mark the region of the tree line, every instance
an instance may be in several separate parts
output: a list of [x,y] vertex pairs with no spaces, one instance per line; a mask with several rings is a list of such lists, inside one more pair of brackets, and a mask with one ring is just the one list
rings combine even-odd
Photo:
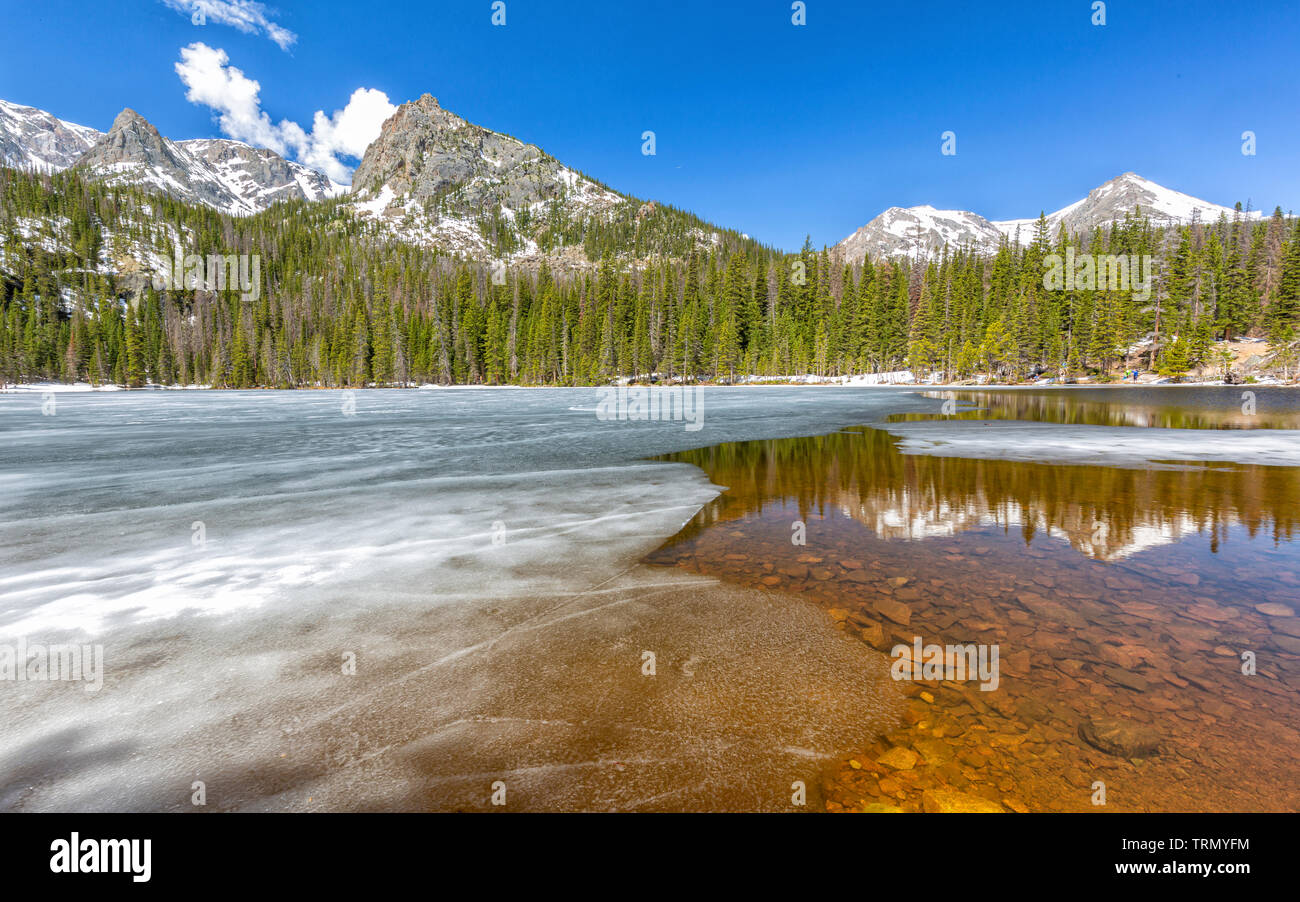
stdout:
[[[287,203],[247,219],[232,217],[136,188],[103,186],[68,172],[50,176],[0,168],[0,378],[10,382],[55,380],[126,384],[194,384],[233,388],[425,383],[589,385],[617,378],[713,380],[805,374],[837,376],[911,369],[917,376],[959,379],[985,374],[1013,382],[1044,373],[1108,378],[1134,365],[1173,376],[1215,364],[1214,341],[1248,335],[1269,336],[1281,368],[1293,367],[1300,314],[1300,219],[1228,217],[1170,227],[1133,213],[1123,222],[1082,235],[1051,234],[1044,218],[1027,245],[1005,244],[993,255],[956,247],[930,259],[844,260],[828,248],[781,253],[733,232],[706,232],[692,216],[663,205],[646,205],[633,217],[556,222],[565,247],[584,247],[587,265],[495,267],[395,241],[339,203]],[[1154,283],[1149,294],[1107,286],[1045,288],[1047,259],[1067,252],[1153,257]],[[262,282],[250,298],[238,289],[154,287],[151,267],[179,251],[184,255],[260,255]]]

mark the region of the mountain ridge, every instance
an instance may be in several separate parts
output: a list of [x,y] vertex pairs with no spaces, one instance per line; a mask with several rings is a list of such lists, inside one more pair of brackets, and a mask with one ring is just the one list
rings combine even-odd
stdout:
[[[598,249],[589,240],[593,231],[603,234],[601,252],[625,255],[657,254],[670,244],[677,255],[715,247],[730,233],[745,241],[747,236],[681,213],[670,223],[655,215],[669,209],[655,201],[641,202],[565,165],[538,146],[471,122],[442,107],[430,93],[400,105],[365,151],[349,188],[267,149],[226,138],[174,140],[162,136],[148,120],[128,108],[118,115],[107,133],[64,121],[42,110],[0,100],[0,164],[49,172],[75,167],[111,185],[138,184],[233,215],[252,215],[282,200],[302,199],[311,202],[343,196],[343,208],[358,219],[374,222],[392,238],[413,244],[437,246],[464,257],[515,262],[571,256],[574,245],[587,244],[587,263]],[[892,206],[831,247],[844,259],[907,257],[922,259],[962,247],[990,255],[1005,243],[1032,243],[1039,218],[991,220],[969,210],[938,209],[926,204],[907,208]],[[1078,201],[1043,216],[1052,239],[1060,228],[1079,235],[1119,222],[1135,212],[1166,225],[1237,216],[1239,211],[1172,190],[1129,171],[1095,188]],[[1240,212],[1242,219],[1258,220],[1259,212]]]
[[[932,256],[942,251],[968,247],[984,253],[995,253],[1003,241],[1028,245],[1035,237],[1039,217],[1007,220],[989,220],[969,210],[939,210],[928,204],[907,208],[891,207],[833,246],[850,262],[857,262],[864,257]],[[1259,211],[1242,211],[1205,201],[1161,185],[1129,171],[1091,190],[1085,197],[1049,214],[1043,213],[1051,240],[1063,225],[1069,234],[1088,234],[1096,228],[1122,222],[1127,215],[1135,212],[1167,225],[1188,223],[1199,216],[1201,221],[1213,221],[1221,215],[1255,221],[1262,215]]]
[[346,189],[315,170],[285,159],[273,151],[228,138],[173,140],[162,135],[149,121],[131,108],[123,109],[106,132],[62,120],[45,111],[0,99],[0,164],[50,173],[75,168],[110,185],[144,185],[184,201],[200,203],[231,215],[254,215],[280,200],[299,199],[314,201],[336,196]]
[[178,199],[196,202],[233,215],[252,215],[284,199],[321,200],[334,195],[333,183],[322,174],[284,159],[272,151],[225,139],[195,139],[177,142],[165,137],[140,114],[129,108],[119,113],[109,131],[71,166],[110,185],[133,184],[151,186]]
[[73,162],[103,137],[104,133],[92,128],[65,121],[43,110],[0,99],[0,165],[16,168],[28,168],[46,172],[60,171],[71,166]]

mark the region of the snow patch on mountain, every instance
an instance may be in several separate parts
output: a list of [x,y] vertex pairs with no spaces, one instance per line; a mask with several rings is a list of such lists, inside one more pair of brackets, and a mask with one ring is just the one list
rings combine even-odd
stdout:
[[104,136],[96,129],[60,120],[48,112],[0,99],[0,165],[44,172],[55,172],[66,168]]
[[[985,254],[995,252],[1003,243],[1027,245],[1035,240],[1039,226],[1039,218],[991,221],[971,211],[934,209],[930,204],[908,208],[892,207],[835,245],[847,259],[856,262],[868,254],[873,258],[936,256],[946,247],[951,252],[962,248]],[[1254,221],[1262,215],[1257,211],[1243,212],[1184,194],[1128,172],[1092,190],[1086,197],[1045,216],[1048,238],[1053,240],[1063,226],[1069,234],[1086,234],[1122,221],[1132,213],[1165,225],[1217,221],[1220,216]]]
[[634,202],[566,166],[536,146],[474,124],[441,107],[433,96],[427,94],[403,105],[385,122],[380,135],[369,147],[355,173],[349,207],[357,216],[372,220],[393,237],[404,242],[432,245],[457,255],[481,259],[517,260],[537,254],[542,233],[553,227],[561,229],[581,219],[606,218]]
[[186,202],[203,204],[233,215],[251,215],[283,200],[302,199],[316,201],[345,194],[349,189],[319,172],[279,156],[273,151],[228,139],[197,139],[177,141],[162,137],[152,125],[131,110],[122,111],[108,133],[58,119],[48,112],[0,100],[0,165],[54,173],[77,165],[93,177],[114,185],[139,185],[158,190]]

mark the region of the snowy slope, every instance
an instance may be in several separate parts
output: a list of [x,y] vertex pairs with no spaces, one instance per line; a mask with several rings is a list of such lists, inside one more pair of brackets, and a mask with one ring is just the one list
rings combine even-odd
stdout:
[[856,261],[869,253],[872,257],[927,256],[937,254],[946,246],[951,249],[966,247],[982,251],[996,250],[1003,236],[993,223],[972,212],[957,210],[940,210],[928,205],[909,208],[891,207],[836,246],[850,259]]
[[[947,246],[951,251],[965,246],[986,254],[996,251],[1003,241],[1027,244],[1034,240],[1038,226],[1038,218],[991,221],[973,212],[957,210],[938,210],[928,205],[909,208],[892,207],[835,246],[850,260],[857,261],[869,253],[872,257],[933,256]],[[1062,225],[1070,234],[1087,233],[1123,220],[1132,212],[1161,223],[1188,223],[1196,219],[1210,224],[1220,217],[1258,219],[1260,212],[1238,213],[1232,208],[1204,201],[1128,172],[1092,190],[1086,197],[1046,216],[1049,238],[1054,238]]]
[[[517,260],[538,254],[537,237],[551,222],[568,222],[587,217],[605,217],[633,202],[566,166],[536,146],[472,123],[443,108],[427,93],[415,101],[405,103],[385,122],[380,135],[368,148],[354,176],[351,209],[360,217],[371,219],[399,240],[437,246],[457,254],[483,259],[499,256],[483,226],[507,233],[514,250],[504,255]],[[713,242],[713,236],[700,235],[700,243]]]
[[103,137],[103,133],[95,129],[63,121],[44,111],[31,107],[0,100],[0,165],[49,172],[65,169]]
[[332,181],[323,174],[278,156],[275,152],[228,139],[200,139],[176,141],[161,136],[143,117],[128,109],[118,116],[108,133],[59,120],[48,112],[0,100],[0,165],[54,172],[75,166],[110,184],[140,185],[162,191],[184,201],[200,203],[234,215],[248,215],[265,209],[277,201],[296,199],[315,201],[344,194],[349,188]]
[[348,186],[334,182],[321,173],[283,158],[271,151],[228,139],[193,139],[176,142],[183,148],[235,196],[256,209],[264,209],[276,201],[298,198],[314,201],[341,195],[349,190]]

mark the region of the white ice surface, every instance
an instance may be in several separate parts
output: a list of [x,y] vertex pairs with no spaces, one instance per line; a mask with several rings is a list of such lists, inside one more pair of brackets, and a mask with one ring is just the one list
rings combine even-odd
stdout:
[[[1,685],[0,810],[189,809],[190,783],[204,778],[213,808],[434,808],[486,804],[481,774],[500,773],[535,792],[526,807],[772,807],[787,799],[795,775],[815,783],[817,762],[879,729],[892,710],[879,655],[835,632],[823,613],[638,562],[719,491],[693,466],[643,461],[648,455],[730,440],[825,432],[917,406],[902,394],[785,387],[705,390],[703,430],[687,433],[682,422],[600,422],[595,416],[596,390],[356,391],[353,417],[340,391],[67,393],[47,417],[38,393],[0,394],[0,642],[85,642],[105,646],[105,686],[95,694],[72,682]],[[646,647],[661,652],[664,678],[647,693],[639,670]],[[357,677],[339,673],[344,653],[357,654]],[[714,782],[727,773],[767,774],[760,780]],[[756,712],[789,709],[777,722]],[[817,686],[834,687],[810,705]],[[684,667],[702,678],[683,683]]]
[[1283,466],[1300,466],[1300,430],[1214,430],[1092,426],[997,420],[938,420],[887,424],[887,430],[901,439],[899,447],[904,453],[1037,462],[1123,466],[1150,466],[1152,462],[1177,461],[1202,462],[1229,462]]

